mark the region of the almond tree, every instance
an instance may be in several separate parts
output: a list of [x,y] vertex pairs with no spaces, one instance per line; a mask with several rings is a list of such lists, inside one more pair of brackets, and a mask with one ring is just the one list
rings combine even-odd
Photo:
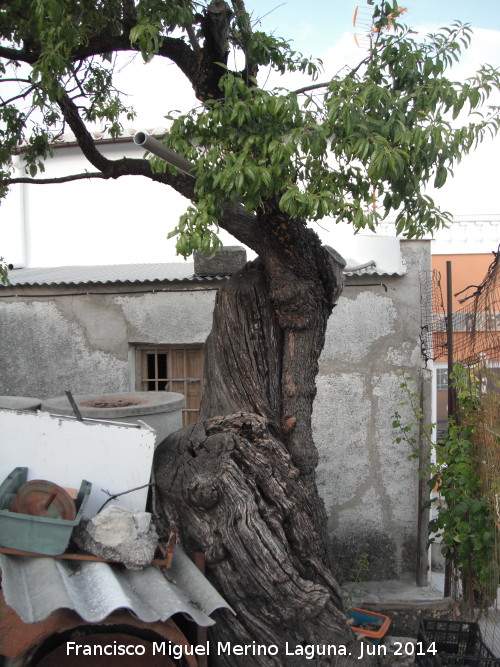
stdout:
[[[238,614],[221,615],[212,636],[232,643],[294,645],[345,643],[349,636],[326,536],[325,512],[314,482],[318,455],[312,438],[311,415],[318,364],[328,318],[343,286],[343,260],[333,249],[324,247],[306,222],[326,218],[350,222],[355,230],[375,229],[379,221],[393,211],[398,233],[414,239],[447,223],[448,218],[422,190],[427,182],[442,187],[455,164],[489,133],[495,134],[500,124],[498,109],[485,106],[490,93],[500,87],[500,72],[486,65],[464,84],[451,81],[445,75],[471,41],[470,27],[457,23],[419,41],[411,30],[397,22],[401,12],[395,1],[373,3],[372,43],[362,63],[320,83],[318,63],[295,52],[287,41],[255,29],[243,0],[11,0],[0,7],[0,82],[7,91],[0,99],[0,195],[5,195],[12,183],[57,183],[79,179],[115,179],[128,174],[151,179],[183,195],[190,203],[175,230],[178,252],[187,257],[196,249],[209,254],[219,246],[217,231],[221,227],[257,253],[258,258],[219,290],[206,352],[205,385],[200,421],[171,436],[157,450],[154,466],[159,501],[156,510],[158,521],[178,524],[185,548],[205,551],[208,575]],[[165,145],[192,163],[190,171],[181,171],[157,157],[109,159],[102,154],[87,125],[100,120],[114,138],[121,134],[123,119],[134,117],[114,83],[116,55],[123,51],[140,52],[145,62],[159,58],[175,64],[191,84],[199,104],[190,113],[173,116]],[[69,127],[94,171],[48,179],[39,176],[55,136]],[[258,76],[262,69],[309,74],[312,83],[300,90],[265,89]],[[251,656],[240,663],[255,665],[284,664],[282,652],[276,657]],[[22,145],[26,177],[12,177],[12,159]],[[234,657],[214,656],[215,664],[234,664]],[[238,52],[241,70],[231,68],[233,50]],[[466,125],[455,122],[462,111]]]

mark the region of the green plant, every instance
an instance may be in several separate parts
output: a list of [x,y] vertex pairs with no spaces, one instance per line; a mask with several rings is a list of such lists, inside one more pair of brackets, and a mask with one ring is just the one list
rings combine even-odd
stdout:
[[[392,427],[397,431],[398,435],[393,439],[396,444],[406,443],[410,447],[411,453],[408,459],[419,459],[419,441],[423,441],[427,446],[429,453],[434,446],[433,435],[435,424],[426,424],[424,420],[423,412],[420,402],[420,394],[414,391],[411,386],[414,382],[413,378],[403,373],[398,375],[401,379],[400,388],[405,396],[405,400],[398,403],[399,407],[409,406],[413,418],[410,422],[405,423],[401,414],[396,410],[392,416]],[[430,474],[430,457],[428,463],[422,474]],[[414,436],[416,432],[419,434],[418,438]]]
[[368,571],[370,567],[370,562],[369,555],[366,551],[357,558],[351,571],[350,576],[350,580],[353,582],[358,582],[362,580],[362,575]]
[[9,283],[8,272],[8,267],[3,257],[0,257],[0,283],[4,285],[8,285]]
[[[370,560],[368,552],[364,552],[359,556],[357,557],[347,577],[350,584],[361,582],[363,579],[363,575],[369,571],[370,567]],[[355,602],[355,589],[350,586],[348,587],[344,585],[341,587],[344,606],[348,608],[353,606]]]
[[486,602],[484,594],[495,575],[495,530],[494,519],[487,499],[484,495],[474,452],[473,436],[481,402],[480,384],[473,370],[457,363],[450,377],[457,397],[457,416],[449,419],[447,436],[436,444],[432,442],[433,424],[424,424],[422,412],[417,400],[419,396],[409,387],[413,379],[403,374],[400,386],[407,399],[399,405],[409,405],[414,418],[411,423],[405,424],[397,410],[393,417],[393,426],[398,432],[395,443],[407,442],[411,446],[413,459],[418,456],[418,444],[414,434],[415,428],[419,428],[421,436],[434,448],[435,461],[429,460],[424,472],[429,478],[429,488],[437,490],[437,495],[430,499],[423,507],[429,507],[438,500],[445,500],[437,505],[437,515],[429,523],[430,537],[429,544],[441,537],[443,553],[456,569],[462,582],[464,596],[474,604],[479,601]]

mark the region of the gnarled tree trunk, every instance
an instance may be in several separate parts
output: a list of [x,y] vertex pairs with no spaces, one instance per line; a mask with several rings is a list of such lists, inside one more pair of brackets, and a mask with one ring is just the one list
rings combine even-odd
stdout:
[[[217,295],[212,330],[206,345],[205,384],[200,421],[170,436],[157,449],[154,466],[160,501],[167,521],[178,524],[184,546],[189,550],[201,550],[206,553],[207,575],[237,613],[236,618],[228,613],[220,614],[211,635],[215,640],[239,644],[277,645],[280,649],[277,656],[253,655],[236,659],[232,656],[211,656],[216,665],[281,665],[304,664],[304,657],[285,656],[286,641],[292,647],[310,644],[344,644],[351,639],[328,551],[325,511],[313,478],[318,456],[312,438],[311,417],[319,355],[322,349],[328,316],[343,286],[341,257],[321,246],[316,236],[306,232],[302,258],[307,266],[306,278],[299,278],[274,249],[233,276]],[[333,658],[319,658],[306,664],[334,664]]]

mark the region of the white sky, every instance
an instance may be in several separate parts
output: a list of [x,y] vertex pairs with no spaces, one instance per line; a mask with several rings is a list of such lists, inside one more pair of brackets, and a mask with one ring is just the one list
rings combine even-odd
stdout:
[[[121,202],[142,197],[143,187],[137,178],[127,180],[127,184],[94,183],[92,191],[72,189],[74,185],[38,186],[33,189],[46,191],[43,196],[38,192],[39,204],[29,210],[31,243],[29,264],[33,266],[168,261],[175,259],[174,242],[165,239],[185,205],[183,198],[170,195],[167,188],[144,197],[137,210],[130,200],[130,215],[102,218],[110,199]],[[305,54],[319,56],[324,62],[325,72],[321,79],[326,80],[344,65],[357,63],[363,56],[363,50],[356,46],[353,36],[360,29],[352,27],[352,17],[356,3],[349,0],[314,0],[305,7],[301,0],[289,0],[272,6],[267,0],[247,0],[248,8],[254,7],[254,18],[267,14],[261,21],[264,27],[293,40],[293,47]],[[427,33],[454,20],[471,23],[474,29],[473,42],[462,63],[451,71],[451,78],[462,79],[471,75],[482,62],[500,66],[500,0],[472,3],[468,0],[408,0],[405,22]],[[474,154],[465,158],[455,170],[455,177],[437,192],[429,191],[439,205],[457,217],[490,216],[500,217],[500,136],[493,140],[487,139]],[[194,100],[190,88],[176,67],[164,61],[144,65],[139,55],[120,75],[118,87],[127,92],[133,91],[130,100],[137,109],[138,117],[132,125],[137,130],[164,126],[164,114],[173,109],[186,109]],[[0,208],[0,255],[15,263],[22,261],[19,248],[20,232],[18,217],[19,197],[13,193]],[[267,83],[300,87],[301,82],[272,78]],[[78,209],[85,209],[83,230]],[[161,197],[162,206],[159,212],[156,197]],[[83,240],[82,232],[94,242]],[[323,224],[331,227],[331,221],[325,220]],[[137,234],[138,225],[141,230],[140,241]],[[147,242],[141,239],[146,232]],[[495,102],[500,105],[500,95]]]

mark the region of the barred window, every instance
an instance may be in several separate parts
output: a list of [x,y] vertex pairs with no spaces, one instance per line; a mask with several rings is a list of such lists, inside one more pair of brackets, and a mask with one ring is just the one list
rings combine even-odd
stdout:
[[136,390],[141,391],[169,391],[183,394],[185,398],[185,406],[183,410],[183,424],[186,425],[197,421],[199,413],[202,389],[202,383],[204,352],[203,346],[163,346],[138,346],[136,352]]

